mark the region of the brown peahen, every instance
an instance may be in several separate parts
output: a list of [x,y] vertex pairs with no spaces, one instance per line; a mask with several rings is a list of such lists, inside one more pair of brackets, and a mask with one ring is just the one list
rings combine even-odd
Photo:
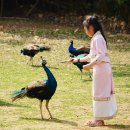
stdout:
[[31,57],[30,58],[27,63],[28,65],[29,61],[30,63],[31,61],[33,66],[33,58],[37,53],[45,51],[50,51],[50,47],[45,46],[41,45],[34,44],[30,44],[26,46],[22,49],[21,48],[21,53],[24,55]]
[[52,116],[50,111],[48,107],[49,102],[52,97],[54,94],[56,90],[57,86],[57,82],[54,76],[47,66],[46,65],[46,60],[43,60],[42,58],[42,66],[44,70],[45,71],[48,78],[45,80],[38,80],[34,82],[30,83],[24,87],[19,90],[13,92],[12,101],[16,101],[18,99],[22,99],[23,97],[36,98],[40,100],[40,109],[41,117],[43,120],[42,108],[42,104],[43,100],[46,100],[46,108],[49,114],[51,119],[52,119]]

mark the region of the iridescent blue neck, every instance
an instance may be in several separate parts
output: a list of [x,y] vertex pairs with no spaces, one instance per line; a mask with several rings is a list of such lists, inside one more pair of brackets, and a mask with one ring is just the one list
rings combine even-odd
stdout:
[[44,69],[47,75],[48,79],[46,84],[49,89],[51,90],[55,90],[57,86],[57,82],[54,76],[50,70],[49,71],[48,67],[45,66],[47,65],[43,65],[43,69]]

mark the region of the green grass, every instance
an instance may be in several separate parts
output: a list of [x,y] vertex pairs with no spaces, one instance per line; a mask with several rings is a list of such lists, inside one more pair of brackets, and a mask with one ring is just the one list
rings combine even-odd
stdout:
[[[115,85],[117,103],[118,107],[118,111],[117,115],[114,119],[106,121],[107,126],[103,127],[94,128],[84,127],[83,123],[87,120],[92,119],[92,109],[91,86],[92,82],[89,77],[87,72],[84,72],[82,81],[80,78],[80,73],[78,69],[74,66],[70,64],[62,64],[59,62],[66,59],[69,57],[68,54],[67,49],[70,39],[74,39],[75,46],[79,46],[84,44],[89,43],[89,40],[81,30],[75,33],[74,32],[75,28],[67,27],[63,27],[50,25],[42,25],[41,23],[27,22],[14,22],[0,21],[0,24],[5,27],[1,29],[0,34],[0,89],[0,130],[62,130],[92,130],[90,129],[99,130],[112,130],[116,129],[123,130],[130,130],[130,63],[130,39],[128,36],[112,35],[108,35],[109,51],[110,56],[113,69],[113,73]],[[57,90],[55,94],[50,102],[50,109],[53,115],[57,119],[48,120],[49,115],[43,106],[43,112],[45,120],[41,120],[39,108],[39,101],[35,99],[31,99],[25,98],[14,103],[11,102],[11,92],[22,87],[28,83],[34,80],[40,79],[46,77],[45,73],[40,66],[41,66],[40,59],[38,58],[42,55],[47,61],[49,67],[54,74],[58,82],[58,86]],[[51,47],[52,48],[50,52],[39,53],[34,59],[35,68],[25,64],[28,57],[20,55],[20,49],[26,44],[35,42],[42,43]],[[60,30],[55,30],[58,28]]]

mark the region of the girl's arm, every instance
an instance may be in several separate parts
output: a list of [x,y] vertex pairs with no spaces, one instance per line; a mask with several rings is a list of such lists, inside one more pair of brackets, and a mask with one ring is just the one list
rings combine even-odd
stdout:
[[73,58],[68,61],[74,63],[77,62],[90,62],[90,54],[88,54],[88,55],[84,57],[79,59],[77,58]]
[[106,54],[106,45],[105,41],[102,40],[104,39],[99,38],[95,39],[94,43],[95,41],[95,46],[97,53],[96,57],[92,60],[94,61],[92,62],[99,63],[103,61],[105,56],[106,56],[107,52]]
[[90,54],[88,54],[88,55],[84,57],[79,59],[79,62],[90,62]]
[[83,68],[84,70],[88,70],[93,68],[93,66],[97,64],[97,61],[95,60],[93,61],[92,61],[88,64],[83,66]]
[[105,45],[101,39],[96,39],[95,42],[95,47],[97,51],[97,53],[96,57],[92,60],[91,61],[89,64],[83,66],[83,67],[85,70],[89,70],[89,69],[93,68],[93,66],[101,62],[102,62],[103,58],[105,55],[106,54],[105,51],[106,50]]

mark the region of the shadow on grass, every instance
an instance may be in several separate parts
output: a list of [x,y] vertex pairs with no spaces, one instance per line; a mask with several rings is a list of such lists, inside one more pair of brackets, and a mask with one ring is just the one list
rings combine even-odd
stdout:
[[116,77],[126,77],[130,76],[130,72],[125,71],[121,70],[122,71],[113,71],[113,75]]
[[41,68],[43,66],[41,65],[32,65],[32,67],[37,68]]
[[9,103],[2,100],[0,100],[0,106],[13,107],[21,107],[30,108],[27,106],[15,105],[16,104]]
[[118,124],[114,124],[112,125],[106,125],[106,127],[114,129],[120,129],[123,130],[121,129],[125,130],[126,128],[126,130],[130,129],[130,125]]
[[59,119],[55,118],[51,119],[43,119],[43,120],[39,118],[30,118],[24,117],[26,118],[22,117],[21,118],[21,119],[28,120],[33,120],[42,121],[49,122],[60,123],[69,125],[74,126],[78,126],[78,124],[72,121],[64,120]]
[[10,106],[8,107],[13,106],[13,104],[0,100],[0,106]]
[[113,68],[112,66],[113,71],[113,75],[116,77],[126,77],[130,76],[130,65],[122,64],[124,65],[120,64],[113,64]]
[[51,69],[60,69],[57,67],[51,66],[47,66]]
[[79,78],[79,80],[88,81],[92,81],[92,71],[91,73],[87,71],[84,71],[81,75],[80,71],[76,71],[78,72],[72,72],[72,75],[77,75]]
[[[43,66],[41,65],[34,65],[31,67],[37,68],[41,68]],[[57,67],[47,66],[51,69],[60,69]]]
[[130,83],[128,83],[124,85],[118,85],[121,89],[121,87],[124,88],[130,88]]
[[92,79],[90,78],[88,79],[81,79],[82,82],[92,81]]

